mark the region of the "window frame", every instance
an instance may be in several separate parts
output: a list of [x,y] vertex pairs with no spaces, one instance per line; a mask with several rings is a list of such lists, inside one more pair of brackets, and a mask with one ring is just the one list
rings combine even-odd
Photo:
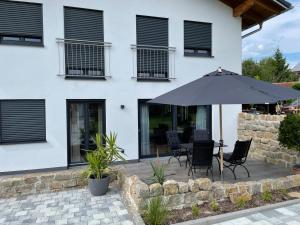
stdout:
[[[183,23],[183,48],[184,56],[191,57],[195,57],[210,58],[214,58],[213,53],[213,23],[209,22],[196,21],[188,20],[184,20]],[[210,25],[210,48],[186,48],[185,44],[186,32],[185,30],[186,22],[189,23],[202,24],[206,24]],[[196,52],[199,51],[207,51],[207,53]],[[186,52],[189,50],[193,51],[195,52]]]
[[[16,34],[0,33],[0,45],[11,45],[20,46],[39,47],[44,47],[44,29],[43,10],[43,4],[41,3],[31,2],[13,1],[14,3],[19,4],[32,4],[39,5],[41,8],[41,14],[42,32],[42,37],[29,35],[20,34],[14,33]],[[6,37],[11,37],[11,38],[15,37],[21,39],[20,41],[8,40],[4,40],[2,39]],[[24,39],[29,38],[40,39],[40,42],[33,42],[27,41]],[[3,1],[10,2],[9,0],[1,0]]]
[[[48,142],[47,141],[47,133],[46,114],[46,100],[44,99],[0,99],[0,146],[7,145],[27,144],[42,143]],[[1,102],[3,102],[4,101],[43,101],[44,103],[44,136],[43,134],[44,138],[43,140],[33,140],[19,141],[21,140],[15,141],[8,141],[3,142],[2,123],[1,117],[2,113],[2,106]]]

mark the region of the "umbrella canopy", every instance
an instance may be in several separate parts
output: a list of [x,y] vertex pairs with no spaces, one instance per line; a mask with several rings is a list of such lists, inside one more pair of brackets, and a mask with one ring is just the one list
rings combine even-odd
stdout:
[[220,168],[223,181],[223,170],[224,166],[223,161],[223,136],[222,113],[222,104],[257,104],[274,103],[285,100],[300,98],[300,91],[295,90],[288,88],[275,85],[267,82],[261,81],[245,76],[244,76],[219,68],[218,70],[206,75],[201,78],[189,83],[147,102],[150,103],[165,104],[181,106],[215,105],[219,105],[220,129],[220,141],[221,145],[220,150]]
[[256,104],[275,103],[282,100],[295,99],[300,97],[300,92],[296,90],[275,85],[271,83],[257,80],[249,77],[240,75],[226,70],[218,69],[218,70],[189,83],[149,101],[149,103],[169,104],[173,105],[186,106],[225,104]]

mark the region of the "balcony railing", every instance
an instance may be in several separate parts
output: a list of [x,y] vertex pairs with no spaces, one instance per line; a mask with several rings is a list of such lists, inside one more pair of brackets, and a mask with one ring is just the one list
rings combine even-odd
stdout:
[[110,72],[110,51],[111,43],[104,42],[88,41],[68,39],[57,39],[59,59],[59,75],[68,78],[72,78],[103,79],[111,77]]
[[131,46],[133,53],[133,74],[132,78],[136,78],[138,80],[168,80],[175,79],[175,54],[176,48],[172,47],[155,46],[147,45],[133,45]]

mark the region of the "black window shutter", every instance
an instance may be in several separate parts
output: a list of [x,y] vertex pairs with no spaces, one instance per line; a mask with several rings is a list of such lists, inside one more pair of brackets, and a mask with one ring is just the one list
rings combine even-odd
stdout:
[[146,45],[163,46],[167,47],[168,45],[168,19],[164,18],[151,17],[145,16],[137,16],[137,22],[136,20],[137,26],[136,25],[137,33],[137,44],[140,45]]
[[101,11],[84,9],[68,7],[65,7],[64,10],[65,35],[65,39],[72,39],[90,41],[97,41],[102,42],[104,41],[103,24],[103,12]]
[[64,9],[65,38],[75,40],[72,43],[65,46],[66,52],[66,69],[67,74],[71,74],[75,71],[80,71],[79,74],[82,75],[88,75],[91,73],[96,72],[99,76],[103,76],[105,71],[104,54],[104,47],[98,44],[92,43],[84,43],[80,42],[76,43],[76,41],[89,41],[104,42],[103,19],[103,11],[66,7]]
[[1,100],[0,105],[1,110],[0,119],[1,143],[11,143],[32,142],[45,141],[46,139],[45,109],[45,100]]
[[211,50],[212,42],[212,25],[211,23],[207,23],[188,21],[184,21],[184,47],[185,49],[206,50]]
[[143,16],[136,16],[137,43],[138,47],[137,52],[137,70],[139,78],[168,78],[169,70],[169,53],[167,49],[168,45],[168,19],[164,18],[153,17]]
[[22,36],[37,37],[41,38],[43,35],[43,27],[42,8],[42,4],[34,3],[17,2],[4,0],[0,2],[0,35],[17,36]]

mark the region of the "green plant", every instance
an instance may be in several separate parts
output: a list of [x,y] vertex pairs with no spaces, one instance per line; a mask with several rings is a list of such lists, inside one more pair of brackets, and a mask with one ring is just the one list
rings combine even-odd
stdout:
[[300,114],[289,114],[291,115],[287,115],[281,123],[279,129],[279,134],[278,139],[281,144],[282,145],[288,148],[295,149],[298,151],[300,151]]
[[292,88],[300,91],[300,83],[297,83],[293,85]]
[[168,215],[168,212],[164,203],[163,202],[161,197],[156,197],[152,199],[149,201],[146,211],[144,215],[144,218],[147,224],[154,225],[164,225]]
[[196,205],[198,204],[193,204],[191,207],[192,212],[192,216],[195,218],[199,217],[200,215],[200,208]]
[[217,211],[219,210],[219,206],[216,200],[213,200],[210,204],[210,206],[211,210],[216,212]]
[[154,165],[151,161],[150,164],[152,168],[153,174],[152,181],[155,183],[160,183],[162,185],[164,182],[166,178],[165,177],[165,169],[163,165],[159,165],[161,164],[157,161]]
[[249,201],[242,196],[241,196],[237,198],[235,204],[236,207],[239,208],[244,208],[245,207],[247,202]]
[[86,158],[88,163],[88,167],[86,173],[87,177],[89,178],[102,179],[104,175],[108,173],[109,171],[109,167],[114,161],[121,160],[125,160],[121,153],[120,149],[116,144],[117,135],[114,133],[109,132],[111,133],[108,136],[104,135],[103,137],[106,144],[104,146],[102,143],[102,139],[100,134],[96,134],[94,141],[97,147],[96,150],[91,150],[87,153]]
[[261,196],[262,200],[266,202],[269,202],[273,199],[272,194],[270,191],[264,191]]

